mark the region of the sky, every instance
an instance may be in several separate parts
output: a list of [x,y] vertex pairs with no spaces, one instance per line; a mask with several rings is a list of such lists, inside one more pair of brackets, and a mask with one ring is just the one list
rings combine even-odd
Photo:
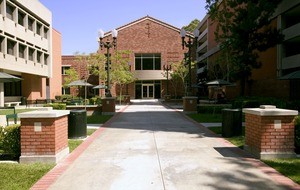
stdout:
[[60,32],[62,36],[62,55],[72,55],[77,52],[88,54],[94,52],[98,49],[98,44],[97,40],[98,36],[98,30],[101,29],[106,32],[119,27],[148,15],[152,17],[172,25],[179,28],[188,24],[195,19],[202,20],[206,14],[205,5],[205,0],[149,0],[145,1],[141,0],[116,0],[112,1],[94,0],[41,0],[39,1],[52,12],[52,24],[53,28]]

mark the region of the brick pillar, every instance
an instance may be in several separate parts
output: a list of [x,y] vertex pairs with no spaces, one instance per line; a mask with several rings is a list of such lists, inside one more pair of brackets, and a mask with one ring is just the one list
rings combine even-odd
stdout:
[[293,120],[296,115],[298,115],[298,111],[290,110],[278,109],[274,106],[261,106],[260,108],[246,109],[242,110],[245,114],[245,144],[244,149],[248,151],[257,157],[262,159],[277,158],[295,157],[294,146],[294,125]]
[[50,110],[52,111],[36,111],[23,113],[18,115],[21,119],[21,152],[20,163],[41,162],[52,162],[57,163],[61,159],[66,156],[69,152],[68,143],[68,117],[69,111]]
[[115,111],[115,98],[113,97],[106,97],[102,98],[102,114],[105,115],[114,115]]
[[197,97],[191,96],[186,96],[188,97],[183,97],[183,109],[184,113],[197,113]]

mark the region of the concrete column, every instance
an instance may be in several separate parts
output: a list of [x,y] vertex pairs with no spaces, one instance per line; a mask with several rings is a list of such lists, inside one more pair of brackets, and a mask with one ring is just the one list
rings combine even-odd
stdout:
[[0,107],[4,107],[4,83],[0,83]]
[[115,97],[105,97],[103,98],[102,99],[102,114],[105,115],[114,115],[115,113],[115,101],[116,101]]
[[243,109],[243,111],[246,115],[245,116],[245,142],[244,149],[260,159],[280,158],[284,158],[295,157],[296,155],[294,151],[294,123],[293,121],[295,116],[298,115],[298,111],[282,109],[279,109],[274,106],[263,105],[258,108]]
[[68,118],[69,110],[50,110],[40,110],[18,114],[18,117],[21,118],[21,152],[20,163],[45,162],[52,162],[56,163],[60,160],[64,158],[69,152],[68,141]]

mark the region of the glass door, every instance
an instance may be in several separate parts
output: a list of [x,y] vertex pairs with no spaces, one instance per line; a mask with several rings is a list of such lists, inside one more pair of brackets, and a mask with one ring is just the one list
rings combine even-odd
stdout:
[[142,87],[142,98],[145,99],[153,99],[154,97],[154,85],[152,84],[143,84]]

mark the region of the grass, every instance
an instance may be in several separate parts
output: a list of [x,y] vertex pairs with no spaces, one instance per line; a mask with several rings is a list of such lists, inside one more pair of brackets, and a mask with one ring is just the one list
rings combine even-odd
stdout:
[[[83,141],[84,140],[78,139],[70,139],[68,140],[68,144],[70,152],[70,153],[78,147]],[[93,133],[98,129],[87,129],[87,136],[93,135],[91,134]]]
[[33,164],[11,164],[1,163],[0,166],[0,189],[10,190],[8,189],[19,190],[28,189],[44,175],[49,171],[56,165],[52,164],[37,163]]
[[277,159],[267,160],[263,160],[263,162],[275,169],[279,172],[293,180],[295,182],[299,184],[300,184],[300,160],[299,158],[295,158],[293,159]]
[[201,113],[199,114],[188,114],[189,117],[200,123],[207,122],[211,123],[212,122],[222,122],[222,114],[215,114],[205,113]]
[[[55,164],[36,163],[32,164],[12,164],[0,163],[0,189],[10,190],[19,190],[28,189],[33,185],[43,176],[55,166]],[[71,152],[79,146],[83,141],[83,140],[74,139],[70,139],[68,142],[69,147]],[[87,135],[90,135],[98,129],[87,129]]]
[[87,116],[87,123],[90,124],[102,124],[109,120],[112,116],[113,115],[104,115],[97,114],[93,115]]
[[[14,114],[14,113],[13,109],[0,109],[0,115],[3,115]],[[15,109],[16,113],[20,113],[32,111],[37,110],[35,109],[16,109],[16,111]]]

